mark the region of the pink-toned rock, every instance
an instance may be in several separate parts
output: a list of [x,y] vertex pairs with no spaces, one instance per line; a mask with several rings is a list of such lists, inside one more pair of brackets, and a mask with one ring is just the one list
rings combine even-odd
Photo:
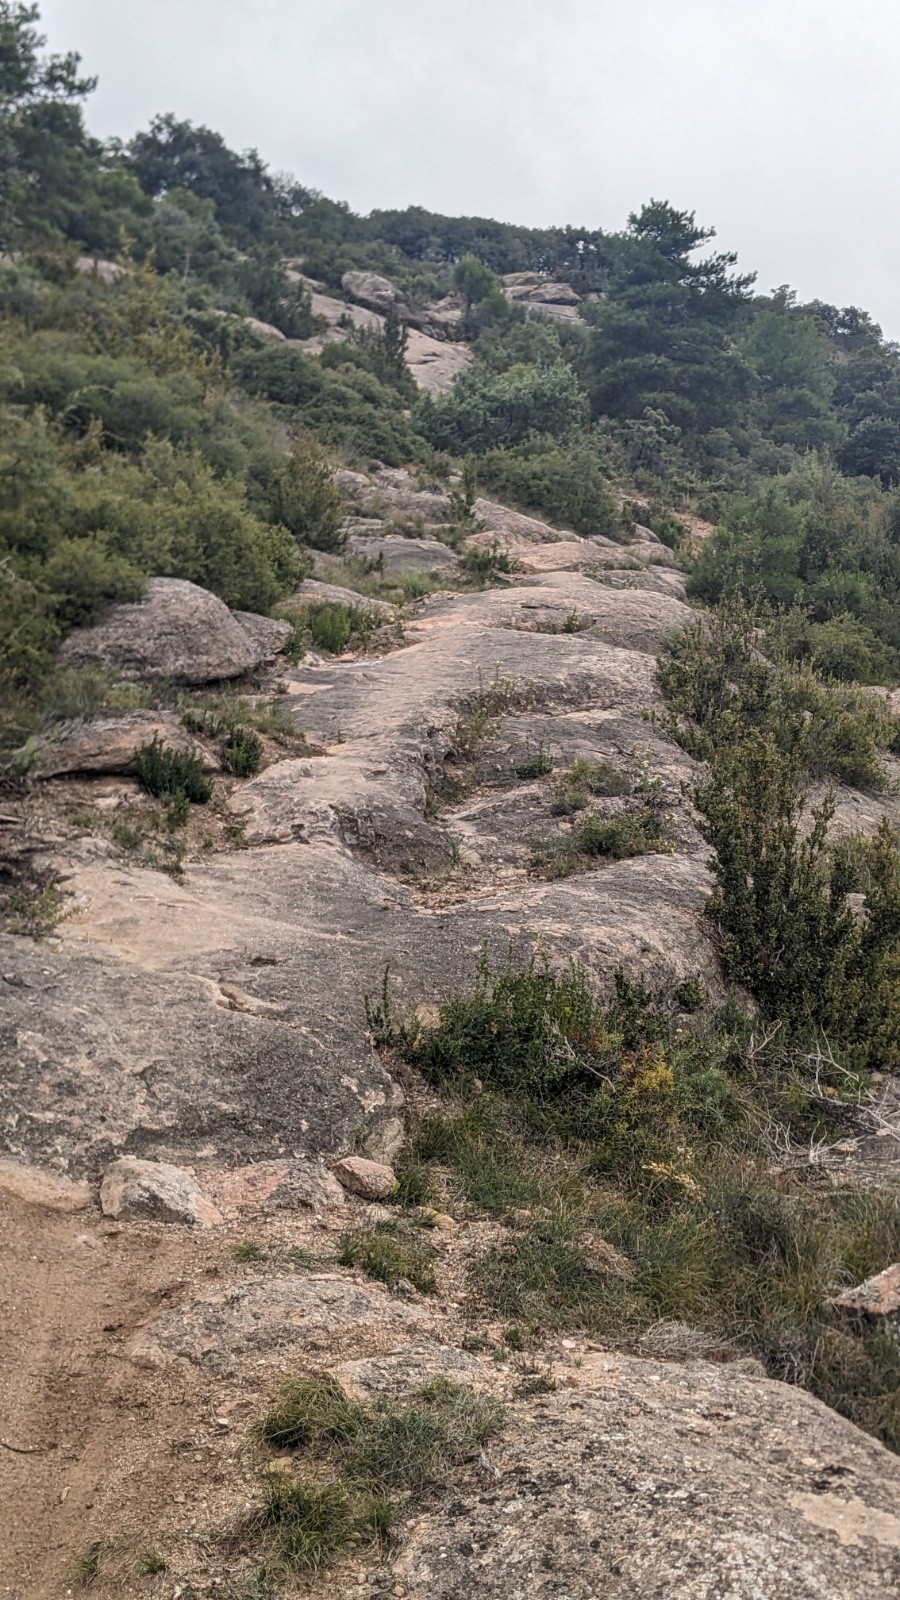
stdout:
[[332,1170],[334,1176],[345,1189],[361,1198],[371,1201],[378,1201],[387,1197],[396,1185],[396,1175],[391,1167],[359,1157],[347,1157],[336,1164]]
[[900,1321],[900,1262],[891,1265],[854,1288],[845,1291],[828,1302],[832,1310],[852,1317],[896,1321]]

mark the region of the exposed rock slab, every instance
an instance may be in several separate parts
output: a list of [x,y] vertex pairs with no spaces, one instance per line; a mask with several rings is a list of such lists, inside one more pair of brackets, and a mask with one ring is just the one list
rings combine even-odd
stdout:
[[403,1585],[410,1600],[513,1600],[597,1600],[711,1600],[722,1595],[732,1600],[856,1600],[861,1593],[888,1596],[900,1582],[900,1467],[895,1456],[799,1390],[702,1363],[682,1367],[609,1356],[589,1356],[567,1379],[577,1385],[517,1409],[515,1426],[489,1447],[490,1483],[474,1483],[404,1530],[404,1547],[392,1564],[392,1580]]
[[426,1307],[397,1300],[380,1287],[329,1274],[305,1274],[292,1277],[262,1278],[193,1300],[149,1324],[132,1347],[132,1357],[141,1360],[160,1353],[200,1364],[223,1364],[237,1357],[280,1358],[287,1354],[382,1346],[406,1342],[418,1330],[427,1331],[431,1318]]
[[0,1158],[0,1194],[43,1209],[62,1212],[76,1212],[87,1208],[91,1202],[90,1186],[45,1170]]
[[408,331],[406,363],[419,388],[434,395],[442,395],[450,392],[457,378],[473,364],[474,356],[466,345],[436,338],[432,335],[411,327]]
[[900,1263],[895,1263],[856,1287],[845,1291],[831,1300],[830,1305],[832,1310],[848,1317],[865,1320],[891,1322],[900,1324]]
[[129,774],[135,771],[138,750],[156,738],[170,748],[194,755],[205,771],[218,771],[219,763],[206,747],[188,733],[178,718],[171,713],[150,711],[133,711],[82,722],[69,722],[58,725],[51,737],[40,741],[34,771],[40,779],[72,774]]
[[121,674],[126,679],[151,682],[164,681],[194,685],[240,677],[256,669],[270,653],[268,641],[264,647],[215,595],[185,580],[166,578],[152,578],[141,601],[113,606],[102,621],[92,628],[76,630],[64,641],[57,656],[68,667],[99,666]]
[[305,606],[323,604],[352,606],[371,612],[386,621],[393,619],[396,609],[384,601],[363,595],[342,586],[314,579],[306,579],[284,603],[288,608],[299,609]]

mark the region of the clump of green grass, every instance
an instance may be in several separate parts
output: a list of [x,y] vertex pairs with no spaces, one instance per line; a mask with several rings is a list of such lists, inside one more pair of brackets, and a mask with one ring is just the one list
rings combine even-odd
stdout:
[[651,806],[634,811],[627,811],[607,820],[592,812],[583,817],[570,837],[559,839],[537,847],[532,856],[532,870],[548,879],[564,878],[586,869],[592,860],[618,861],[645,854],[665,852],[673,848],[664,833],[658,811]]
[[398,1234],[388,1224],[372,1228],[347,1232],[341,1238],[338,1257],[339,1264],[359,1268],[369,1276],[392,1287],[405,1280],[421,1293],[435,1293],[436,1283],[433,1261],[433,1251],[422,1241],[405,1238]]
[[337,1381],[332,1377],[287,1379],[280,1388],[275,1403],[262,1420],[256,1431],[259,1438],[275,1448],[290,1450],[308,1446],[317,1447],[349,1439],[359,1431],[363,1416],[361,1408],[349,1399]]
[[396,1180],[395,1187],[387,1197],[387,1203],[410,1208],[430,1205],[435,1198],[435,1186],[432,1173],[426,1165],[408,1153],[404,1158],[395,1164]]
[[211,785],[203,770],[198,757],[189,751],[180,751],[165,745],[155,734],[152,740],[139,748],[136,757],[136,776],[141,787],[155,798],[171,798],[182,792],[191,803],[206,804],[211,796]]
[[139,1559],[137,1569],[140,1576],[154,1576],[164,1574],[168,1569],[168,1564],[164,1557],[157,1551],[151,1549],[144,1552]]
[[631,792],[632,784],[628,776],[609,762],[599,761],[577,760],[561,780],[550,812],[555,815],[567,816],[586,809],[592,796],[614,797],[627,795]]
[[286,1380],[256,1431],[259,1438],[276,1449],[301,1452],[317,1477],[297,1476],[290,1470],[268,1478],[261,1507],[251,1522],[251,1531],[263,1533],[266,1544],[263,1570],[274,1575],[314,1573],[352,1550],[386,1540],[396,1511],[396,1497],[420,1497],[446,1481],[448,1474],[466,1462],[502,1427],[506,1416],[500,1404],[440,1378],[414,1392],[406,1401],[369,1406],[352,1402],[333,1378]]
[[226,771],[239,778],[246,778],[254,775],[259,769],[263,751],[262,743],[257,734],[251,730],[243,727],[238,727],[226,735],[220,746],[222,764]]
[[299,1574],[314,1574],[354,1550],[363,1550],[387,1538],[391,1523],[391,1509],[377,1497],[359,1494],[340,1482],[324,1483],[280,1473],[271,1477],[265,1488],[263,1503],[254,1520],[253,1528],[267,1535],[263,1571],[267,1577],[287,1578]]
[[490,1246],[472,1265],[470,1282],[476,1301],[487,1303],[493,1315],[515,1318],[532,1337],[554,1330],[580,1328],[596,1331],[610,1329],[627,1321],[636,1298],[628,1279],[592,1261],[589,1248],[582,1242],[583,1218],[561,1207],[535,1215],[527,1227]]

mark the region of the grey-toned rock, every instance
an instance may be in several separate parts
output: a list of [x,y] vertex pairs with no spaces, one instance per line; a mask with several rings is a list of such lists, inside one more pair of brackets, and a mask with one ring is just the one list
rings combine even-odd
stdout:
[[250,612],[233,610],[231,614],[241,627],[253,646],[259,653],[260,663],[272,660],[283,650],[291,632],[291,626],[289,622]]
[[190,1174],[181,1169],[166,1163],[123,1157],[109,1167],[103,1178],[100,1190],[100,1203],[104,1215],[117,1219],[136,1219],[210,1227],[222,1223],[223,1217]]
[[117,283],[124,276],[127,269],[121,263],[89,256],[79,256],[75,262],[75,270],[84,275],[95,276],[108,286]]
[[96,627],[74,631],[63,643],[57,657],[68,667],[101,666],[136,681],[167,681],[194,685],[239,677],[256,669],[270,651],[262,648],[216,596],[184,579],[154,578],[148,583],[144,598],[136,603],[114,605]]
[[475,357],[467,346],[439,338],[410,326],[408,331],[406,355],[406,363],[419,388],[436,395],[448,394],[459,375],[470,368]]
[[380,1287],[329,1274],[261,1278],[193,1300],[149,1323],[132,1346],[131,1357],[141,1360],[158,1353],[177,1356],[198,1364],[219,1363],[242,1356],[277,1360],[295,1352],[358,1351],[360,1355],[383,1346],[385,1339],[406,1342],[419,1331],[427,1331],[432,1317],[426,1307],[404,1303]]
[[387,278],[370,271],[349,271],[342,274],[341,285],[344,291],[356,301],[369,309],[385,315],[393,306],[403,305],[403,296],[394,284]]
[[347,1205],[346,1193],[321,1160],[312,1157],[277,1161],[261,1161],[245,1166],[203,1169],[202,1186],[220,1212],[229,1220],[246,1212],[269,1214],[284,1210],[310,1211],[318,1215],[344,1210]]
[[396,1175],[391,1167],[374,1161],[352,1156],[343,1159],[332,1168],[333,1175],[344,1188],[358,1197],[371,1201],[384,1200],[396,1186]]
[[424,1517],[408,1520],[389,1576],[413,1600],[560,1600],[725,1600],[857,1600],[861,1594],[887,1597],[900,1585],[900,1465],[884,1448],[796,1388],[699,1363],[682,1367],[598,1354],[564,1377],[575,1385],[518,1407],[507,1433],[486,1447],[486,1468]]
[[288,607],[299,610],[305,605],[327,604],[353,606],[372,613],[386,621],[393,619],[396,613],[395,608],[385,601],[363,595],[342,586],[314,579],[305,579],[284,604]]
[[457,556],[447,546],[432,538],[407,538],[400,535],[390,535],[374,538],[351,534],[347,541],[348,552],[369,561],[381,561],[386,573],[401,575],[414,572],[433,573],[449,572],[458,568]]
[[342,1362],[332,1369],[332,1373],[346,1393],[359,1400],[376,1400],[382,1397],[394,1400],[407,1398],[414,1391],[440,1378],[478,1390],[495,1387],[496,1373],[474,1355],[454,1347],[422,1341],[386,1355]]
[[581,296],[567,283],[553,280],[542,274],[532,271],[524,271],[504,275],[502,280],[507,297],[514,302],[527,302],[544,305],[549,304],[569,306],[577,306],[581,301]]
[[51,736],[38,742],[35,775],[43,779],[69,774],[129,774],[134,772],[138,750],[156,738],[170,748],[194,755],[205,771],[218,771],[219,763],[200,741],[193,738],[174,714],[155,711],[133,711],[82,722],[69,722],[58,725]]

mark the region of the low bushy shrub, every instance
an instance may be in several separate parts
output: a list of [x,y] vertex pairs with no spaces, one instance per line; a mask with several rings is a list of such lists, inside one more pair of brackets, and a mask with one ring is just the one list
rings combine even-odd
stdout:
[[157,798],[173,798],[181,794],[194,804],[206,804],[211,796],[211,784],[203,770],[198,757],[189,751],[180,751],[165,745],[156,734],[149,743],[141,746],[137,753],[135,770],[138,781],[147,792]]
[[259,769],[263,751],[262,743],[257,734],[251,730],[243,727],[237,727],[227,734],[220,746],[222,764],[226,771],[239,778],[252,777]]

